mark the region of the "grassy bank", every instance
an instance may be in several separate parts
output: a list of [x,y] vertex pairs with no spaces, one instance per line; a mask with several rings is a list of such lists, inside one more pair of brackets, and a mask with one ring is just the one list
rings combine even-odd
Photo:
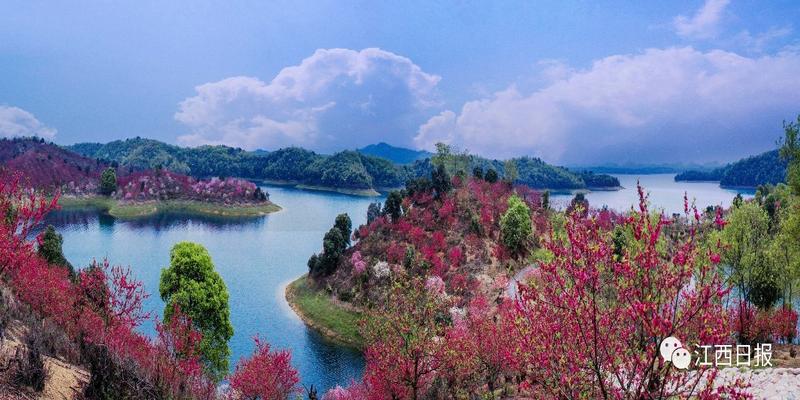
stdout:
[[137,203],[122,202],[101,196],[93,196],[89,197],[63,197],[59,199],[59,204],[64,208],[95,208],[117,218],[126,219],[141,217],[167,212],[178,212],[190,214],[227,217],[252,217],[261,216],[281,210],[280,207],[272,203],[253,205],[240,205],[232,206],[215,203],[210,203],[195,201],[157,201]]
[[288,303],[306,324],[335,342],[358,348],[363,347],[363,340],[358,331],[359,322],[362,317],[362,313],[346,309],[340,305],[323,292],[315,291],[308,285],[307,276],[304,275],[287,286],[285,294]]

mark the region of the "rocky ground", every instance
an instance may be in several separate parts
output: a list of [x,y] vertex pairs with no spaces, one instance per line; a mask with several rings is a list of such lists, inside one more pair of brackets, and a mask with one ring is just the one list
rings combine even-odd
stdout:
[[[753,395],[755,399],[761,399],[800,400],[800,355],[790,356],[790,346],[782,345],[775,345],[772,352],[772,361],[773,367],[761,368],[725,368],[720,371],[716,383],[720,385],[736,382],[735,381],[740,378],[751,386],[746,391]],[[800,346],[795,345],[795,350],[800,352]]]
[[747,392],[753,395],[755,399],[767,399],[800,400],[800,368],[772,368],[749,370],[742,370],[734,368],[727,368],[719,372],[718,381],[721,384],[734,382],[738,378],[742,378],[745,383],[749,383],[750,386]]

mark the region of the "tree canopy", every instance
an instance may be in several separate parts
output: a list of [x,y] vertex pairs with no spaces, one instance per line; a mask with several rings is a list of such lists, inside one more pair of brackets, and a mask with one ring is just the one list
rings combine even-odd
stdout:
[[532,224],[529,207],[516,195],[512,195],[508,200],[508,209],[502,216],[500,221],[501,231],[501,236],[504,246],[510,250],[512,254],[519,255],[525,254],[527,250],[527,245],[532,233]]
[[100,193],[107,196],[110,195],[117,190],[117,184],[116,171],[111,167],[109,167],[102,172],[100,179]]
[[64,256],[62,247],[63,243],[63,239],[62,235],[58,233],[52,225],[48,225],[44,232],[42,234],[40,244],[38,248],[38,254],[50,264],[67,268],[72,276],[74,276],[75,272],[73,267]]
[[218,379],[224,376],[228,371],[230,351],[227,341],[233,336],[233,328],[230,322],[229,295],[227,288],[220,275],[216,272],[210,255],[202,245],[189,242],[179,242],[172,248],[170,256],[170,266],[162,270],[159,289],[162,300],[165,302],[164,319],[168,324],[176,308],[190,318],[203,337],[199,347],[205,369],[209,374]]

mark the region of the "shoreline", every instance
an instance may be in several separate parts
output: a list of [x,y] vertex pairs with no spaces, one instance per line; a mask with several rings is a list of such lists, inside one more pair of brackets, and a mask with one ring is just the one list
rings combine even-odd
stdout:
[[258,217],[267,215],[281,210],[281,207],[271,202],[263,204],[252,204],[230,205],[208,202],[203,202],[192,200],[169,200],[165,201],[125,202],[100,196],[93,196],[79,197],[66,196],[59,198],[58,204],[62,209],[77,208],[95,208],[113,217],[121,219],[132,219],[150,216],[161,213],[177,212],[205,216],[240,218]]
[[376,197],[382,194],[377,190],[372,188],[368,189],[351,189],[307,184],[297,181],[262,179],[253,180],[253,181],[267,185],[291,187],[300,190],[317,191],[338,193],[348,195],[363,197]]
[[[357,332],[342,332],[324,321],[321,314],[317,318],[311,317],[315,310],[304,309],[302,302],[319,301],[323,301],[325,310],[318,310],[328,312],[327,316],[336,319],[342,315],[346,316],[353,322],[361,317],[361,313],[338,306],[326,296],[317,292],[310,293],[311,289],[307,287],[307,275],[305,274],[286,285],[284,291],[284,296],[289,306],[305,325],[317,332],[326,339],[334,343],[359,350],[363,350],[363,340]],[[330,315],[337,312],[340,315]],[[297,293],[302,291],[308,293]]]

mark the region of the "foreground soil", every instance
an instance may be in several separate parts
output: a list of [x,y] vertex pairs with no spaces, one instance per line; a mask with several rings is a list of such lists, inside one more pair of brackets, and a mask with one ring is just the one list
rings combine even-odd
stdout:
[[11,378],[15,368],[5,368],[9,365],[13,365],[12,360],[18,348],[23,346],[21,339],[26,328],[18,323],[13,323],[5,333],[5,337],[0,343],[0,370],[4,370],[0,374],[0,400],[32,399],[49,400],[60,400],[81,398],[83,389],[91,377],[85,369],[56,358],[44,356],[45,369],[49,372],[43,392],[37,393],[28,388],[15,386]]

